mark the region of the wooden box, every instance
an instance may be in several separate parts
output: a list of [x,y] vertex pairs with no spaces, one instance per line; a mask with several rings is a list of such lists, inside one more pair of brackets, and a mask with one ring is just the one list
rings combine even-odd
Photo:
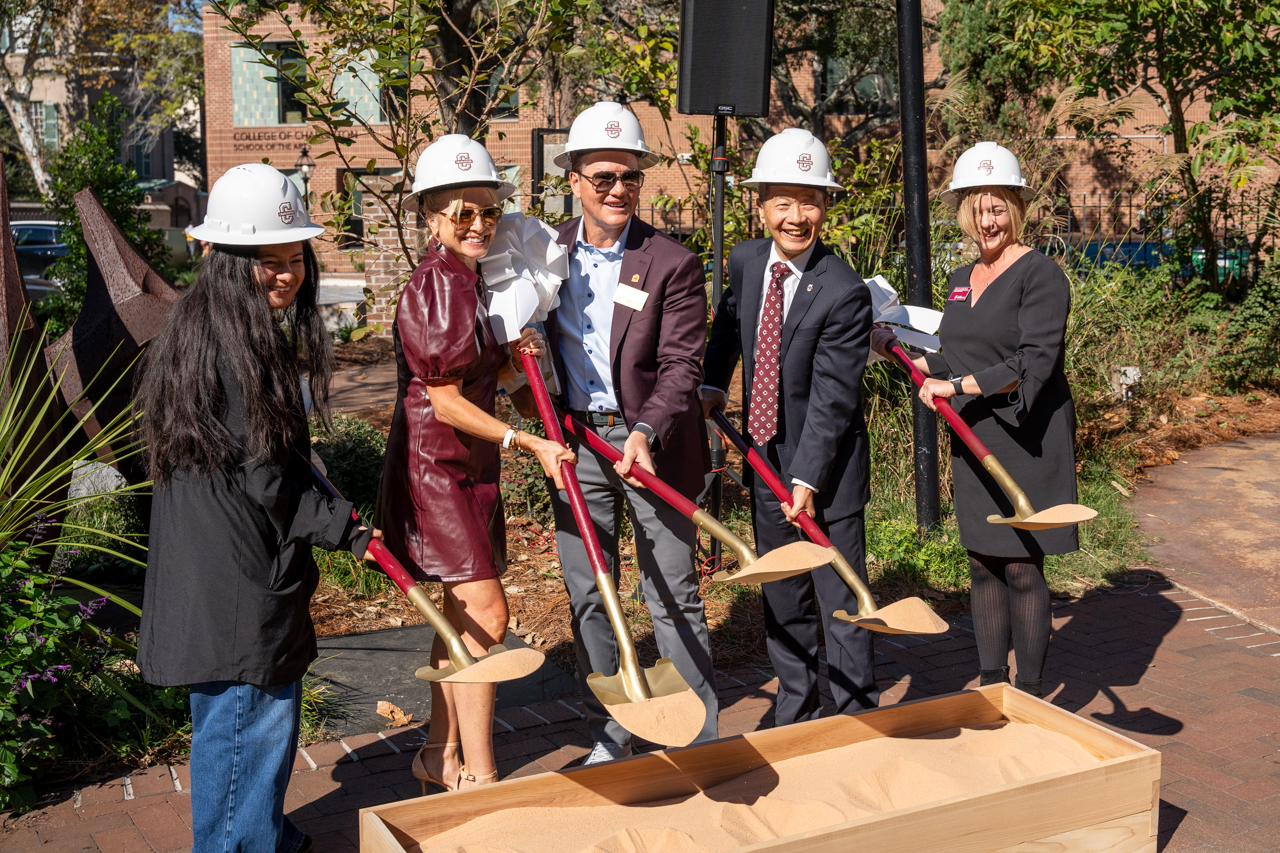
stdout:
[[868,817],[813,832],[737,848],[741,851],[920,853],[1155,853],[1160,781],[1160,752],[1003,684],[885,707],[849,716],[838,716],[650,754],[611,764],[513,779],[477,789],[417,798],[360,810],[361,853],[410,853],[432,837],[482,815],[509,808],[554,806],[563,808],[640,803],[690,795],[771,763],[881,737],[914,737],[950,728],[1008,721],[1033,724],[1071,738],[1100,760],[1097,764]]

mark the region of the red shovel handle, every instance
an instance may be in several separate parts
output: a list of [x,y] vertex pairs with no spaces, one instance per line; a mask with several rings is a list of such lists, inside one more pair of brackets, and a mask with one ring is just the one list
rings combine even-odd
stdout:
[[[687,518],[693,519],[698,507],[672,487],[635,463],[631,468],[629,474],[664,501],[669,504]],[[570,433],[587,442],[590,447],[611,461],[616,462],[623,459],[623,454],[612,445],[570,415],[565,415],[563,421],[564,426]]]
[[[368,549],[372,557],[394,583],[406,594],[412,589],[418,586],[417,582],[403,567],[380,540],[371,538]],[[341,500],[342,497],[334,485],[312,464],[312,471],[318,483],[330,497]],[[353,509],[352,518],[364,525],[365,523]]]
[[[734,428],[723,411],[716,409],[713,413],[713,419],[719,428],[742,455],[750,466],[783,504],[789,506],[793,497],[769,462],[759,455]],[[814,519],[806,513],[801,512],[797,519],[802,529],[812,542],[822,547],[832,547],[830,540],[824,535]]]
[[[603,557],[603,553],[578,480],[573,464],[561,463],[561,474],[572,511],[580,532],[593,573],[597,576],[603,575],[612,578]],[[557,420],[554,408],[541,373],[541,369],[537,359],[530,354],[521,352],[522,362],[542,420],[549,439],[565,446],[564,437]]]
[[[947,399],[934,397],[934,402],[939,412],[961,439],[980,460],[992,455],[979,438],[954,410]],[[916,386],[921,388],[926,378],[913,362],[902,350],[896,341],[891,350],[892,354],[907,368]]]

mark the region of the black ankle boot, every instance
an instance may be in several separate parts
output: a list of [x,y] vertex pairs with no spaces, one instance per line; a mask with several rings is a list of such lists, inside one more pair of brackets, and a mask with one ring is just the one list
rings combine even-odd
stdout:
[[1009,667],[1006,666],[995,670],[980,670],[980,686],[984,686],[1002,683],[1009,683]]
[[1015,678],[1014,687],[1034,697],[1041,698],[1043,694],[1042,691],[1042,681],[1024,681],[1019,678]]

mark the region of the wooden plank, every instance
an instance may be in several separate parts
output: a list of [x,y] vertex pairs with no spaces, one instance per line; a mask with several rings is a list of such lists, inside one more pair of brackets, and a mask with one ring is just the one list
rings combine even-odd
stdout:
[[785,850],[789,853],[847,853],[850,849],[890,853],[983,853],[1139,813],[1145,814],[1150,807],[1150,783],[1159,773],[1158,755],[1141,755],[1114,759],[1085,770],[1066,771],[994,789],[977,796],[961,796],[870,817],[800,836],[791,836],[741,848],[734,853],[760,853]]
[[1099,724],[1043,701],[1034,698],[1020,691],[1008,687],[1003,700],[1003,715],[1012,722],[1029,723],[1072,737],[1097,758],[1107,760],[1137,753],[1154,752],[1151,748],[1115,732]]
[[359,821],[360,829],[360,853],[405,853],[405,848],[380,818],[369,809],[361,809]]
[[646,754],[603,765],[515,779],[475,789],[401,801],[371,809],[392,827],[415,839],[426,839],[496,810],[530,807],[577,807],[640,803],[691,795],[768,764],[881,737],[912,737],[959,726],[999,722],[1002,685],[992,687],[917,700],[853,715],[829,717],[785,727],[754,732],[701,745]]
[[1055,835],[1051,837],[1003,848],[993,853],[1157,853],[1157,839],[1148,835],[1147,831],[1152,816],[1144,812]]

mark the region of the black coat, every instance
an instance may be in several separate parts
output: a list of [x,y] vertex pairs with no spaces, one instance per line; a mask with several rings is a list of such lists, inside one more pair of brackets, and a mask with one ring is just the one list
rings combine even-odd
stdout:
[[[1047,256],[1031,250],[991,281],[975,305],[968,289],[972,264],[953,271],[940,330],[941,352],[925,356],[932,376],[943,379],[973,374],[984,396],[963,395],[952,401],[954,408],[1026,493],[1035,510],[1077,501],[1074,443],[1075,415],[1069,385],[1064,371],[1065,332],[1070,306],[1070,284],[1064,272]],[[962,543],[969,551],[1005,558],[1031,557],[1075,551],[1078,547],[1077,526],[1031,532],[986,522],[987,515],[1012,516],[1012,504],[975,455],[949,430],[951,437],[954,502]],[[997,393],[1015,381],[1019,385],[1010,393]]]
[[311,551],[313,545],[329,550],[347,548],[362,556],[372,533],[357,533],[350,502],[327,499],[315,490],[310,466],[310,441],[305,429],[282,458],[266,463],[250,463],[244,403],[231,370],[219,358],[218,371],[226,402],[223,422],[237,442],[229,461],[211,475],[178,470],[155,488],[152,506],[148,560],[137,662],[146,681],[164,686],[227,680],[272,687],[300,680],[318,653],[308,604],[320,578]]
[[[784,483],[790,486],[793,477],[817,488],[814,502],[819,519],[828,522],[853,515],[869,501],[869,445],[862,404],[862,378],[868,357],[872,316],[870,291],[860,276],[820,241],[811,255],[783,325],[780,346],[781,377],[778,434],[768,443],[781,465]],[[729,255],[729,281],[714,317],[704,368],[707,385],[727,390],[739,355],[743,357],[744,411],[749,411],[759,315],[772,239],[765,238],[737,244]]]

